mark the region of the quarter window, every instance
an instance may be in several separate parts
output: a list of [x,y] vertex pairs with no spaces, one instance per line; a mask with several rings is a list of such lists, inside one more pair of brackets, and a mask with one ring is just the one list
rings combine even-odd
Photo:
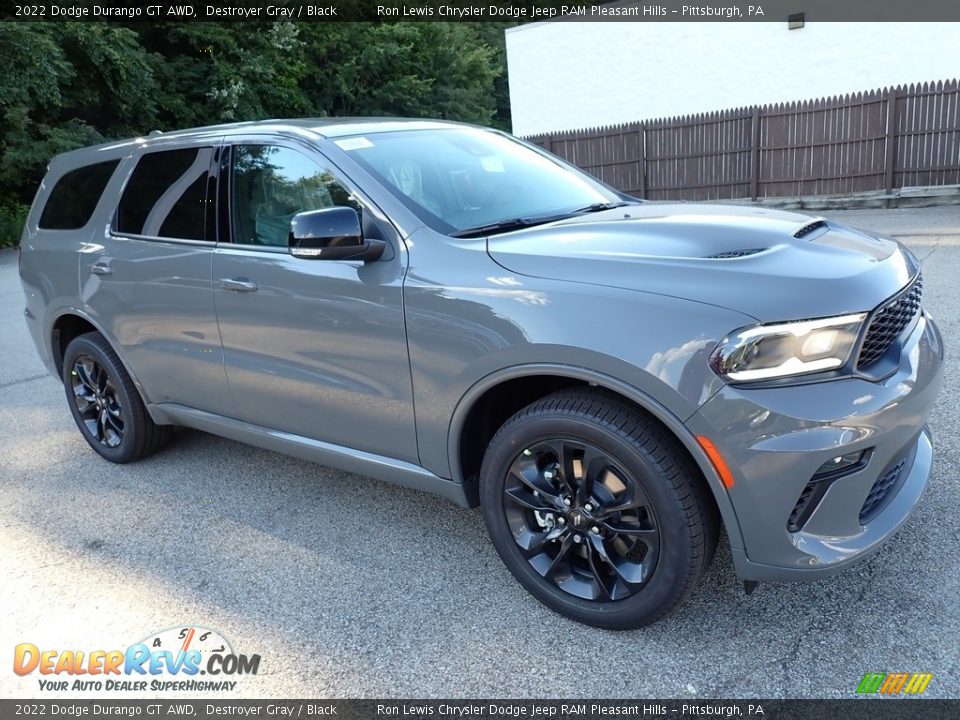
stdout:
[[94,164],[75,169],[63,175],[54,186],[46,203],[39,222],[39,227],[43,229],[64,230],[78,229],[87,225],[106,186],[120,160],[115,160]]
[[213,148],[203,147],[150,153],[141,157],[122,195],[113,228],[120,233],[146,236],[196,240],[205,240],[205,219],[207,208],[207,184]]
[[232,227],[233,243],[285,247],[288,243],[290,222],[294,215],[300,212],[336,206],[348,206],[360,211],[360,206],[328,170],[309,157],[295,150],[278,146],[262,145],[236,145],[233,152],[233,178],[231,190]]

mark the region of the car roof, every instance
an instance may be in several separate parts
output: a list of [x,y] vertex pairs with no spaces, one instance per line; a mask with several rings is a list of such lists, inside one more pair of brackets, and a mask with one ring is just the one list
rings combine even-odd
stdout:
[[442,120],[383,117],[359,117],[355,118],[322,118],[276,119],[230,123],[176,130],[167,132],[153,131],[148,135],[109,142],[98,145],[81,148],[58,155],[50,164],[73,167],[90,163],[129,152],[130,146],[162,146],[178,140],[200,140],[211,137],[256,133],[302,134],[307,133],[324,138],[336,138],[362,134],[366,135],[404,130],[424,130],[463,127],[477,127],[468,124]]
[[175,137],[185,135],[220,133],[233,134],[239,132],[276,131],[285,129],[292,130],[307,130],[326,138],[334,138],[358,134],[368,134],[404,130],[438,129],[452,127],[462,127],[464,123],[429,119],[416,119],[381,117],[361,117],[357,118],[315,118],[293,119],[273,119],[224,124],[159,133],[162,137]]

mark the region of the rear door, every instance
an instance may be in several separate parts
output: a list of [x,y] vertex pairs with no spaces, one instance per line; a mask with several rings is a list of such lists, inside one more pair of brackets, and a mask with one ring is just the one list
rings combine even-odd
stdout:
[[233,408],[225,377],[223,357],[214,308],[211,281],[215,224],[211,202],[219,163],[220,141],[205,140],[163,149],[149,149],[141,153],[127,179],[111,223],[100,240],[95,237],[81,258],[80,277],[85,308],[117,345],[121,355],[140,384],[149,402],[180,404],[219,414],[233,415]]
[[[406,257],[395,229],[377,208],[318,151],[295,140],[255,136],[236,140],[223,158],[229,162],[229,183],[221,183],[218,213],[222,228],[213,266],[214,292],[228,378],[239,419],[263,427],[417,463],[412,391],[402,304],[402,288]],[[304,259],[291,256],[288,249],[289,222],[295,213],[335,205],[351,206],[360,212],[365,235],[389,243],[383,257],[373,262]]]

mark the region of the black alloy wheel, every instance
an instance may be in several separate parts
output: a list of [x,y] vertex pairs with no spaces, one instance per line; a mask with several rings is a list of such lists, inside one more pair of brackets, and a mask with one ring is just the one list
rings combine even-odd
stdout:
[[71,380],[74,399],[77,410],[87,431],[102,445],[112,449],[118,447],[122,442],[124,427],[121,404],[115,387],[106,370],[93,358],[82,353],[74,360],[71,372]]
[[131,377],[106,339],[98,333],[92,332],[74,338],[64,351],[62,380],[71,412],[78,427],[90,446],[105,459],[118,464],[135,461],[160,449],[170,436],[170,428],[153,422]]
[[503,491],[503,506],[514,540],[532,567],[561,590],[577,597],[602,601],[623,599],[640,590],[653,574],[659,555],[660,535],[652,506],[639,482],[612,457],[596,446],[571,438],[556,438],[541,442],[523,450],[512,463]]
[[573,389],[552,394],[520,410],[504,423],[487,447],[480,473],[480,497],[485,523],[496,550],[516,579],[534,596],[555,611],[589,625],[611,629],[630,629],[653,622],[675,609],[690,594],[712,559],[719,532],[719,513],[702,476],[686,450],[659,423],[619,396],[597,389]]

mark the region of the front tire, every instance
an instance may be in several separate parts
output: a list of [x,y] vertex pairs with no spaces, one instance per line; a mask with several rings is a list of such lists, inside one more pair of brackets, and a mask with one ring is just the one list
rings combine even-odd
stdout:
[[671,612],[688,596],[711,561],[716,546],[719,526],[716,507],[705,492],[697,471],[677,441],[640,412],[618,397],[601,392],[574,390],[555,393],[519,411],[504,424],[487,447],[481,470],[480,491],[484,520],[496,550],[515,577],[532,594],[555,611],[586,624],[609,629],[627,629],[649,624]]
[[150,417],[132,380],[106,339],[98,333],[93,332],[79,336],[70,342],[64,354],[62,378],[71,412],[84,438],[99,455],[114,463],[126,463],[138,460],[160,449],[169,437],[170,427],[156,425]]

